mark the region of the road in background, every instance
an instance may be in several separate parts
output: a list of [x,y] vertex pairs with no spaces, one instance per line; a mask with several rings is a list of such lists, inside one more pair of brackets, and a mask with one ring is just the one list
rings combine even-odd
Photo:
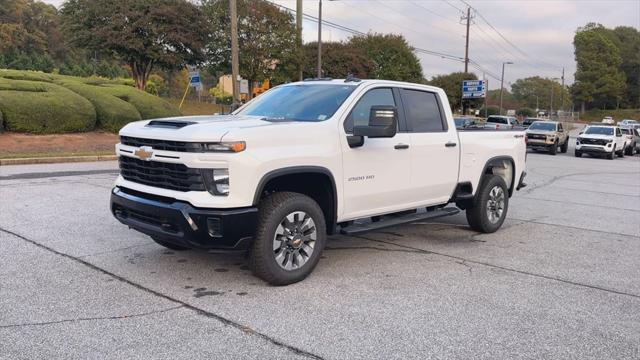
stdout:
[[354,237],[332,236],[316,271],[304,282],[285,287],[272,287],[251,275],[244,256],[167,250],[117,222],[109,213],[108,204],[116,167],[114,162],[103,163],[0,167],[0,358],[245,358],[268,359],[305,358],[347,359],[354,358],[378,358],[391,359],[514,358],[639,359],[640,349],[640,156],[617,159],[574,158],[572,147],[567,154],[553,156],[537,152],[528,154],[528,187],[516,193],[509,205],[508,218],[500,232],[482,235],[467,229],[464,213],[434,222],[419,222]]

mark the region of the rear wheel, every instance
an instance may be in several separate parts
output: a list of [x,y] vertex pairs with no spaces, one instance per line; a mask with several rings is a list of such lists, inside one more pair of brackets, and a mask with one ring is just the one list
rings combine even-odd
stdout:
[[262,200],[259,207],[259,219],[254,242],[250,255],[250,265],[254,274],[273,285],[285,285],[301,281],[309,275],[318,263],[326,241],[326,228],[324,214],[316,202],[309,197],[298,193],[288,192],[278,192]]
[[154,240],[153,241],[162,246],[169,249],[179,251],[189,250],[189,248],[171,243],[171,242],[166,241],[156,237],[150,237]]
[[497,231],[503,223],[506,217],[509,199],[507,186],[503,179],[496,175],[486,175],[483,179],[471,206],[466,209],[466,217],[469,224],[472,229],[485,233],[491,233]]

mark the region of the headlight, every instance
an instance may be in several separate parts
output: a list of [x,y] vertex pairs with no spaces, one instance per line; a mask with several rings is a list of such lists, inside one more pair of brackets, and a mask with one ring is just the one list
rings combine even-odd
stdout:
[[206,188],[211,194],[221,196],[228,196],[229,192],[229,173],[228,169],[201,169],[202,175],[205,181]]
[[246,143],[243,141],[239,141],[235,142],[225,142],[207,143],[203,143],[202,145],[205,152],[240,152],[246,150]]

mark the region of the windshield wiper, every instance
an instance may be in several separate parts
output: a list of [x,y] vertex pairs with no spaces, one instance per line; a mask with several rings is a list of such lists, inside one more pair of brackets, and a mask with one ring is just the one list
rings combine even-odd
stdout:
[[285,122],[294,121],[296,120],[285,118],[287,117],[264,117],[260,119],[262,120],[272,122]]

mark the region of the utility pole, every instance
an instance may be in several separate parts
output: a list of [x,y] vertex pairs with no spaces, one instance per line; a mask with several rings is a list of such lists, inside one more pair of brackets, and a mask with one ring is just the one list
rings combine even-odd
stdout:
[[502,65],[501,86],[500,84],[500,100],[499,111],[499,115],[502,115],[503,95],[503,87],[504,77],[505,65],[509,64],[513,64],[513,62],[503,62]]
[[[296,20],[297,40],[298,52],[302,52],[302,17],[303,13],[302,4],[302,0],[297,0],[296,5]],[[299,58],[299,80],[302,81],[303,79],[303,65]],[[301,53],[298,55],[302,55]]]
[[469,6],[467,9],[467,14],[465,18],[462,19],[466,19],[466,35],[465,39],[466,39],[465,49],[465,53],[464,72],[468,74],[468,67],[469,59],[468,55],[469,47],[469,34],[471,17],[470,13],[471,9]]
[[231,52],[232,74],[233,102],[235,105],[239,104],[240,100],[239,85],[238,81],[239,73],[239,65],[238,42],[238,26],[237,9],[236,0],[230,0],[231,36]]
[[485,118],[488,118],[488,104],[487,100],[488,96],[488,78],[486,78],[486,75],[483,71],[483,77],[485,89],[484,105],[485,111]]
[[560,108],[564,113],[564,98],[565,84],[564,67],[562,69],[562,78],[561,76],[562,83],[561,100],[561,104]]
[[319,0],[319,4],[318,25],[318,44],[317,65],[317,78],[322,78],[322,70],[321,63],[322,65],[321,58],[322,52],[321,48],[322,44],[322,39],[321,35],[322,29],[322,0]]

